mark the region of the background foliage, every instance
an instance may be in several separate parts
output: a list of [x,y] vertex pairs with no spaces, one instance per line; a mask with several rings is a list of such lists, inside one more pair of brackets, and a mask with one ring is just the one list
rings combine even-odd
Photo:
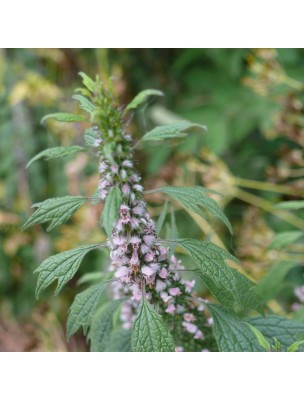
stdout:
[[[304,199],[304,167],[303,152],[304,138],[303,89],[304,51],[299,49],[29,49],[1,50],[0,56],[0,350],[30,351],[35,350],[86,350],[87,346],[81,333],[72,338],[68,346],[65,340],[66,309],[82,284],[78,274],[59,297],[51,297],[50,292],[42,295],[37,303],[35,297],[36,276],[32,273],[39,263],[49,255],[76,247],[86,242],[104,241],[97,216],[98,209],[83,207],[62,227],[46,232],[46,226],[36,226],[24,232],[19,229],[31,212],[30,206],[51,197],[70,195],[92,195],[99,177],[95,164],[82,152],[70,157],[35,163],[27,170],[26,165],[33,156],[48,147],[80,145],[83,132],[79,126],[63,125],[52,120],[52,129],[48,132],[39,124],[43,115],[58,111],[77,112],[77,105],[71,98],[74,90],[79,84],[78,70],[86,71],[91,77],[98,73],[105,78],[114,76],[116,93],[126,105],[140,90],[152,87],[164,91],[167,95],[147,109],[137,113],[135,122],[139,135],[159,124],[175,122],[180,117],[208,127],[208,133],[192,135],[180,144],[172,146],[142,146],[144,151],[137,155],[138,166],[145,179],[147,187],[203,185],[224,194],[220,202],[233,226],[234,234],[232,240],[227,229],[215,219],[210,222],[214,230],[199,215],[176,207],[175,222],[178,237],[209,237],[218,245],[224,246],[241,260],[239,268],[254,280],[260,281],[259,292],[270,311],[304,322],[303,303],[304,299],[303,254],[304,210],[275,208],[278,202]],[[79,271],[99,274],[107,265],[106,254],[91,252]],[[152,215],[157,219],[162,209],[163,197],[160,193],[150,194]],[[207,289],[202,286],[197,288],[205,298]],[[182,253],[185,265],[189,265],[189,259]]]

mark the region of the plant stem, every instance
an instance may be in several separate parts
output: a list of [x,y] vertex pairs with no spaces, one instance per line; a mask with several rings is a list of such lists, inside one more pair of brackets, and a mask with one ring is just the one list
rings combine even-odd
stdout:
[[279,185],[267,182],[263,182],[235,177],[233,179],[235,185],[238,186],[254,189],[268,191],[286,194],[291,195],[295,195],[295,189],[285,185]]

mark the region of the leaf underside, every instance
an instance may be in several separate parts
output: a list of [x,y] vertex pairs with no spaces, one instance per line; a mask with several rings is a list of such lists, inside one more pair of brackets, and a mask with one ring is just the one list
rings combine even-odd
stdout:
[[27,163],[26,168],[27,168],[34,162],[39,159],[44,158],[47,160],[69,156],[73,154],[78,152],[85,151],[84,147],[78,146],[72,146],[68,147],[57,147],[51,148],[44,150],[36,155]]
[[134,110],[136,109],[144,103],[146,102],[149,97],[154,96],[161,96],[165,95],[161,91],[153,89],[147,89],[140,92],[140,93],[136,95],[134,99],[130,102],[126,108],[126,111],[130,110]]
[[188,121],[180,121],[175,123],[161,126],[159,126],[146,133],[142,138],[141,141],[156,141],[174,138],[181,138],[187,136],[186,131],[194,130],[195,129],[206,130],[206,127],[202,125],[192,123]]
[[76,115],[68,113],[53,113],[55,114],[50,114],[43,117],[41,121],[41,124],[44,124],[47,120],[52,119],[53,119],[59,122],[80,122],[85,120],[85,117],[81,115]]

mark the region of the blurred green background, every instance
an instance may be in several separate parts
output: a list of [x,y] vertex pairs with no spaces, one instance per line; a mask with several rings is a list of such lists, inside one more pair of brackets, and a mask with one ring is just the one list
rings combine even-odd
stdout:
[[[147,88],[159,89],[166,93],[164,98],[137,112],[130,128],[138,136],[154,125],[168,123],[181,118],[208,125],[208,133],[191,135],[181,144],[143,149],[135,155],[147,188],[168,184],[185,185],[200,184],[216,190],[224,195],[220,202],[231,221],[235,232],[232,239],[221,225],[211,231],[209,225],[182,210],[176,210],[176,225],[180,236],[207,237],[224,245],[242,260],[242,270],[255,280],[259,280],[279,262],[289,263],[286,275],[269,298],[268,305],[272,311],[302,319],[302,301],[298,294],[304,282],[303,242],[297,243],[292,249],[268,248],[272,240],[278,232],[304,230],[303,212],[282,214],[272,208],[277,201],[301,199],[304,195],[304,162],[303,157],[304,135],[304,49],[0,49],[0,351],[66,351],[87,350],[86,344],[81,333],[66,344],[64,330],[67,309],[79,287],[77,282],[82,273],[97,271],[108,266],[105,254],[92,254],[87,257],[76,277],[56,299],[49,291],[37,302],[34,295],[36,280],[33,270],[48,255],[75,247],[79,244],[104,240],[99,224],[100,207],[81,208],[69,223],[47,234],[44,226],[37,226],[22,233],[19,228],[30,214],[31,204],[56,196],[94,193],[98,179],[98,174],[94,160],[82,153],[69,159],[36,162],[28,170],[24,166],[37,153],[48,147],[61,145],[82,144],[83,128],[81,124],[73,125],[54,123],[48,131],[39,122],[45,114],[60,111],[79,113],[76,102],[70,98],[80,83],[79,70],[94,77],[98,73],[104,80],[112,77],[116,94],[122,104],[126,104],[140,91]],[[163,199],[153,195],[151,212],[155,217],[159,214]]]

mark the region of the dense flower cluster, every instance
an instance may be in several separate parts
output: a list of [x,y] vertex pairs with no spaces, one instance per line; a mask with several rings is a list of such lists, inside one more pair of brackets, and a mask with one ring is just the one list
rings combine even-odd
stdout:
[[[102,151],[97,151],[100,158],[99,168],[100,178],[98,189],[99,196],[103,201],[114,186],[118,186],[122,194],[122,202],[119,212],[119,218],[113,227],[112,236],[108,240],[111,261],[110,270],[114,271],[115,281],[111,284],[115,298],[129,297],[122,307],[121,316],[125,330],[131,328],[138,306],[143,295],[150,301],[158,306],[162,312],[170,316],[179,315],[182,319],[182,326],[184,331],[192,335],[194,339],[204,339],[204,334],[196,324],[196,316],[203,311],[203,305],[199,305],[193,301],[187,301],[187,297],[191,298],[195,282],[182,279],[180,273],[184,268],[181,262],[174,255],[170,255],[170,250],[159,243],[155,229],[155,225],[146,208],[146,204],[143,200],[143,187],[140,183],[141,178],[135,170],[132,162],[131,139],[130,134],[121,134],[120,140],[116,145],[110,160]],[[96,129],[95,147],[101,150],[103,145],[113,139],[113,131],[108,131],[106,135]],[[179,347],[179,352],[183,348]],[[128,154],[128,158],[124,157]]]
[[[204,340],[203,328],[201,324],[203,306],[193,294],[195,281],[183,280],[180,273],[184,268],[181,262],[171,253],[170,249],[163,246],[156,234],[155,225],[148,212],[143,197],[143,187],[140,183],[141,179],[133,164],[133,145],[131,135],[124,131],[121,110],[114,107],[111,95],[102,85],[94,101],[99,112],[95,114],[95,125],[91,130],[93,138],[93,146],[99,159],[99,166],[100,178],[98,188],[98,196],[103,202],[114,187],[119,188],[121,195],[121,202],[118,219],[114,225],[112,233],[107,242],[110,252],[111,263],[110,269],[114,274],[114,279],[112,283],[113,296],[117,299],[126,298],[121,311],[121,320],[125,329],[130,329],[143,296],[158,308],[159,313],[166,318],[169,327],[171,323],[172,330],[177,331],[175,323],[179,324],[182,337],[186,333],[196,342]],[[178,351],[183,351],[182,346],[178,344],[184,341],[177,339]],[[205,325],[210,325],[206,318]]]

